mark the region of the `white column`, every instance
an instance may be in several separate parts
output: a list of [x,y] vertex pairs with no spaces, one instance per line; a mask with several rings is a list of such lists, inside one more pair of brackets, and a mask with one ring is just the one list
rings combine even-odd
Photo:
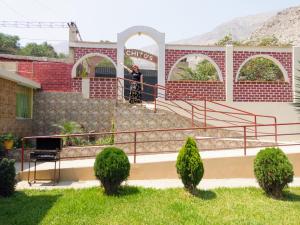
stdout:
[[88,78],[82,78],[82,92],[83,98],[84,98],[88,99],[90,95],[90,79]]
[[228,102],[232,102],[233,100],[233,76],[234,78],[233,69],[233,45],[226,45],[226,55],[225,59],[226,63],[225,65],[226,71],[226,101]]
[[[293,46],[293,60],[292,64],[293,72],[293,80],[292,78],[293,86],[293,98],[295,103],[296,91],[300,92],[299,87],[297,89],[296,84],[296,78],[300,79],[300,50],[300,46]],[[298,82],[299,84],[299,81]]]

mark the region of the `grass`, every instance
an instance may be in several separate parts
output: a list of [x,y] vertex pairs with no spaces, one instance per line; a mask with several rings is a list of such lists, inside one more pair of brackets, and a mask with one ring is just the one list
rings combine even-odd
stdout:
[[255,188],[217,189],[209,191],[200,191],[196,196],[192,196],[182,189],[172,189],[160,190],[130,187],[123,187],[119,196],[114,196],[110,197],[103,195],[103,190],[100,188],[94,188],[78,190],[69,189],[67,190],[60,189],[56,190],[42,191],[30,190],[16,192],[16,194],[10,198],[0,198],[0,225],[53,224],[65,225],[96,224],[152,224],[215,224],[229,225],[236,224],[247,224],[252,225],[257,224],[266,225],[277,224],[279,225],[290,224],[300,225],[300,188],[291,188],[285,191],[284,199],[280,200],[275,200],[268,197],[259,189]]

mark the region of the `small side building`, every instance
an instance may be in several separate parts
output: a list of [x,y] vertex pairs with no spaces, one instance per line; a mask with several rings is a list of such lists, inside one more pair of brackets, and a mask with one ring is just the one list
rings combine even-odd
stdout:
[[30,135],[32,134],[32,124],[33,102],[33,96],[35,90],[41,88],[40,84],[34,81],[19,75],[14,69],[13,64],[6,63],[4,67],[4,64],[0,65],[0,134],[11,132],[15,135],[20,137]]

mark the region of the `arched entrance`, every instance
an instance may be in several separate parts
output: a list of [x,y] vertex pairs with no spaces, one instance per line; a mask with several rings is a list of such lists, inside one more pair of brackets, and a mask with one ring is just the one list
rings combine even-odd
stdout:
[[130,38],[135,35],[140,34],[146,35],[153,39],[156,43],[158,46],[158,50],[157,71],[157,83],[164,86],[165,84],[165,34],[158,31],[150,27],[144,26],[135,26],[127,29],[120,33],[118,33],[117,40],[117,73],[119,77],[124,78],[124,69],[121,63],[124,63],[124,58],[125,44],[129,38]]
[[[136,49],[127,49],[126,47],[125,52],[125,65],[128,64],[129,58],[132,63],[137,60],[139,61],[135,63],[140,67],[141,72],[143,75],[143,79],[144,83],[152,85],[156,85],[158,83],[157,68],[158,57],[155,55],[151,53],[142,50]],[[154,100],[153,91],[154,91],[152,86],[144,85],[142,97],[143,102],[144,101],[152,101]],[[129,99],[130,89],[130,85],[129,81],[125,80],[124,85],[124,95],[125,99]],[[131,79],[132,75],[126,70],[123,71],[125,71],[124,76],[126,79]]]

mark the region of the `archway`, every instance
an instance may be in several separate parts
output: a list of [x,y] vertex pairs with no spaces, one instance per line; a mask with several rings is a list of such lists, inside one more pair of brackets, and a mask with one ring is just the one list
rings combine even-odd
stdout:
[[158,47],[158,60],[157,64],[158,78],[158,84],[164,86],[165,84],[165,34],[158,31],[150,27],[144,26],[135,26],[127,29],[120,33],[118,33],[117,40],[117,73],[119,77],[124,78],[124,69],[121,63],[124,63],[124,56],[125,44],[128,40],[130,38],[135,35],[139,34],[143,34],[150,37],[151,38],[155,41]]
[[85,55],[78,60],[77,61],[72,68],[72,73],[71,71],[72,78],[78,77],[77,76],[78,68],[82,63],[90,58],[100,58],[99,60],[103,59],[108,62],[108,63],[112,65],[111,68],[112,66],[115,70],[117,67],[117,66],[113,60],[109,57],[106,55],[99,53],[90,53]]
[[[202,54],[189,54],[182,57],[175,62],[170,71],[168,75],[168,80],[172,80],[172,77],[174,80],[174,72],[179,68],[181,63],[185,62],[186,65],[182,65],[182,67],[188,68],[192,71],[193,71],[191,67],[195,66],[193,67],[202,66],[207,67],[207,66],[211,68],[215,74],[215,79],[211,80],[216,80],[223,81],[222,73],[219,67],[213,59],[206,55]],[[205,79],[198,79],[200,81],[206,81],[212,79],[209,77],[205,78],[204,76]],[[196,80],[198,80],[197,79],[193,79]],[[176,77],[175,80],[177,79]]]
[[[249,65],[249,63],[253,62],[254,66],[253,64],[252,67],[255,67],[255,60],[259,60],[261,59],[265,61],[261,62],[262,65],[270,64],[271,63],[275,69],[275,70],[279,71],[282,77],[282,80],[286,81],[284,82],[289,82],[288,75],[287,71],[286,70],[280,62],[275,58],[269,55],[263,55],[259,54],[261,55],[255,55],[248,58],[241,64],[237,72],[235,80],[237,82],[240,80],[253,80],[246,77],[247,78],[243,78],[242,79],[241,74],[247,65]],[[272,79],[268,80],[266,77],[265,79],[267,79],[262,81],[276,81],[276,76],[274,76],[274,79]],[[260,72],[261,71],[265,70],[265,68],[259,68]]]

